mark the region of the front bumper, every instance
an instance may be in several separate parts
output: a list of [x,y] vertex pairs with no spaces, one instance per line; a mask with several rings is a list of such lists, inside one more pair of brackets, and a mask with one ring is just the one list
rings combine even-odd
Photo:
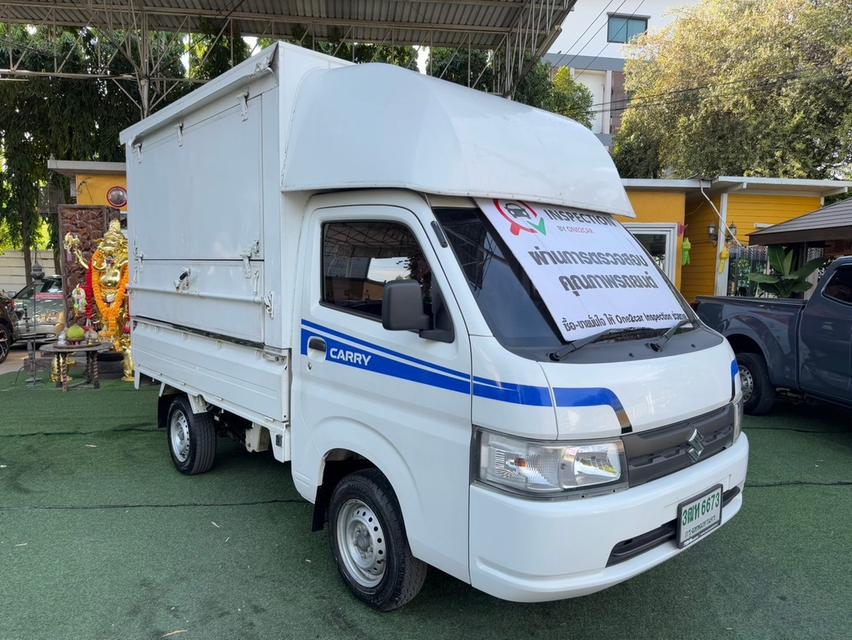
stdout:
[[547,601],[586,595],[614,585],[662,563],[680,552],[674,541],[668,541],[620,563],[607,565],[614,547],[621,541],[639,536],[675,519],[678,504],[717,484],[723,484],[723,492],[738,486],[740,492],[722,509],[722,525],[740,510],[746,476],[749,444],[744,433],[732,447],[689,468],[643,485],[612,494],[585,499],[548,501],[523,499],[474,484],[470,490],[470,562],[471,584],[482,591],[507,600],[525,602]]

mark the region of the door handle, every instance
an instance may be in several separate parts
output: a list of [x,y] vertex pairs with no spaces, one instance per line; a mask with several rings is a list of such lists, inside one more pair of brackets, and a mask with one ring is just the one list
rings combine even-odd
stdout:
[[313,349],[324,352],[326,351],[326,342],[321,338],[314,336],[308,340],[308,348]]

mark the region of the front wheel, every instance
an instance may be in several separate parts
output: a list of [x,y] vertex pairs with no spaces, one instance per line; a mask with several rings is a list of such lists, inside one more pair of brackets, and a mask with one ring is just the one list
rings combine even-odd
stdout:
[[427,565],[411,554],[398,501],[389,483],[377,469],[366,469],[352,474],[342,479],[333,492],[329,507],[329,532],[332,551],[342,577],[356,597],[377,610],[388,611],[401,607],[417,595],[422,587],[426,577]]
[[749,352],[743,352],[736,355],[742,387],[744,413],[752,415],[761,415],[767,413],[772,409],[775,399],[775,390],[771,383],[765,360],[760,354]]
[[188,398],[179,395],[171,404],[168,411],[167,426],[168,445],[172,460],[178,470],[182,473],[192,475],[203,473],[209,470],[214,462],[216,450],[216,435],[215,426],[209,413],[193,414]]

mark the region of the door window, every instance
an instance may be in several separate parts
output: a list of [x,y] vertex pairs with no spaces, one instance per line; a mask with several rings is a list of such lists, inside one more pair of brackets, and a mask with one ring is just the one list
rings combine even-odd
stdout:
[[379,221],[326,222],[323,226],[322,267],[323,276],[322,300],[325,304],[381,321],[384,284],[390,281],[408,279],[416,280],[422,285],[425,303],[429,303],[431,286],[431,271],[418,242],[408,227],[399,223]]
[[837,270],[826,285],[823,291],[825,296],[831,299],[848,304],[852,304],[852,267],[842,267]]

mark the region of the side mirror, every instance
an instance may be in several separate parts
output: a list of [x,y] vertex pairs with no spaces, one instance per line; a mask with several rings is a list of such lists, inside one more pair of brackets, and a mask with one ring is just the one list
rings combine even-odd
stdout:
[[384,286],[384,297],[382,307],[382,324],[385,329],[394,331],[405,330],[414,330],[418,331],[428,329],[430,324],[430,318],[424,311],[423,296],[420,284],[414,280],[397,280],[388,282]]

